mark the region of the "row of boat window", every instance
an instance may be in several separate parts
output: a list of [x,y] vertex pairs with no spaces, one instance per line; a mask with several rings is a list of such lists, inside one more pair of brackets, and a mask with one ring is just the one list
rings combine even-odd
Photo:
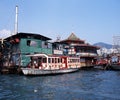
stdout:
[[[64,63],[66,62],[66,59],[62,58],[48,58],[48,63]],[[79,62],[81,61],[78,59],[68,59],[68,63],[72,63]],[[38,58],[38,62],[40,62],[47,63],[47,58]]]

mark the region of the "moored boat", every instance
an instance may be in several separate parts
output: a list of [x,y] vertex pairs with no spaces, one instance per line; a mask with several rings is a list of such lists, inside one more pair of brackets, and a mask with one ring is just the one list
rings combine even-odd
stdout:
[[111,67],[113,70],[120,70],[120,64],[115,63],[117,64],[112,64]]
[[81,66],[80,63],[80,57],[63,56],[50,55],[44,54],[43,54],[34,54],[30,55],[26,55],[31,58],[31,60],[27,66],[25,67],[27,68],[21,68],[24,75],[41,75],[56,74],[61,74],[73,72],[78,71]]
[[111,68],[114,70],[120,70],[120,57],[118,56],[113,56],[111,59]]

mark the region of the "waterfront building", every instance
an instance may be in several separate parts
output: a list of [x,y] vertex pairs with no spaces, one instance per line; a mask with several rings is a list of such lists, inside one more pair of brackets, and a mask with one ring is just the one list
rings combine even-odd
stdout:
[[[73,33],[71,33],[69,37],[66,39],[59,41],[59,45],[55,46],[59,49],[58,50],[62,49],[63,50],[63,54],[67,54],[73,56],[75,55],[80,56],[81,60],[81,66],[84,67],[89,67],[93,66],[93,61],[95,61],[98,55],[97,56],[97,51],[99,48],[99,47],[91,45],[87,43],[85,43],[85,41],[79,38]],[[63,44],[62,46],[60,45]],[[57,43],[56,41],[55,43]]]
[[6,39],[8,45],[6,50],[3,52],[5,52],[4,55],[4,66],[19,66],[17,67],[21,66],[20,67],[22,66],[23,67],[27,65],[30,60],[30,58],[25,55],[29,54],[42,53],[48,54],[52,54],[52,44],[48,41],[52,39],[49,38],[39,34],[29,33],[18,33],[16,34],[11,36],[7,38]]
[[6,38],[5,40],[4,53],[2,61],[3,61],[2,64],[3,66],[8,68],[9,67],[17,67],[15,68],[25,67],[30,61],[30,57],[27,57],[28,54],[33,54],[42,53],[52,55],[60,55],[75,56],[79,56],[80,58],[80,62],[82,67],[87,67],[92,66],[93,61],[97,56],[97,49],[99,49],[98,47],[91,45],[87,43],[79,38],[73,33],[71,33],[71,34],[68,38],[64,40],[60,40],[60,38],[57,38],[57,41],[53,42],[54,43],[50,42],[51,39],[42,35],[38,34],[30,33],[18,33],[16,34]]

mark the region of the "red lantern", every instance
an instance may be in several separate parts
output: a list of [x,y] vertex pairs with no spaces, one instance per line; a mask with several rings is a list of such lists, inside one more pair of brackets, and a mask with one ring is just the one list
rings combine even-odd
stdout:
[[19,43],[20,41],[17,37],[15,40],[16,43]]

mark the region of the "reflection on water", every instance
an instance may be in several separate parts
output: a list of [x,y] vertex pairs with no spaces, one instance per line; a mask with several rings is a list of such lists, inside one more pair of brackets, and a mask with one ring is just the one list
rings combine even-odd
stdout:
[[15,75],[0,75],[0,99],[9,100],[87,100],[108,100],[113,99],[115,100],[120,99],[120,94],[119,96],[120,90],[120,72],[118,71],[106,71],[92,70],[88,71],[82,70],[80,71],[75,73],[65,74],[53,76],[46,76],[30,77]]

